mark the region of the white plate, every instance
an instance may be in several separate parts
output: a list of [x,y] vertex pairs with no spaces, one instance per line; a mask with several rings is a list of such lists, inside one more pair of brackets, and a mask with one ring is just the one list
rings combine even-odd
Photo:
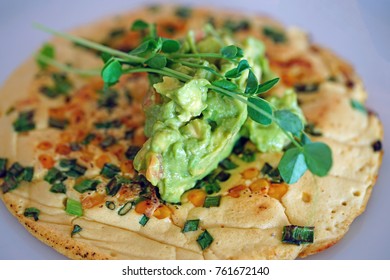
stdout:
[[[332,49],[352,63],[364,81],[369,94],[368,106],[378,112],[385,126],[385,139],[389,138],[390,111],[387,107],[389,103],[390,85],[390,19],[387,14],[390,9],[390,3],[383,1],[252,1],[239,0],[241,1],[213,1],[214,6],[252,12],[266,13],[278,19],[287,25],[297,25],[312,34],[314,41]],[[51,1],[45,0],[25,1],[19,0],[7,1],[1,0],[0,5],[0,83],[44,42],[49,36],[32,28],[31,22],[39,22],[59,30],[66,30],[111,14],[130,9],[141,4],[162,2],[164,1],[129,1],[111,0],[104,3],[92,0],[76,1]],[[337,244],[324,252],[311,257],[309,259],[390,259],[390,243],[389,239],[390,225],[390,201],[390,171],[390,159],[385,155],[379,178],[365,212],[355,220],[346,236]],[[0,259],[64,259],[64,257],[29,234],[5,208],[0,202],[0,223],[1,227],[0,250]],[[198,0],[196,1],[172,1],[176,3],[195,3],[206,7],[211,1]],[[384,142],[385,152],[390,150],[389,142]]]

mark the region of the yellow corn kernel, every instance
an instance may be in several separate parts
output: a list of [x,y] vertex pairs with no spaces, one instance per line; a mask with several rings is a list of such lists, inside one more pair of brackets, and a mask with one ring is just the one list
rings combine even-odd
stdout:
[[153,216],[159,219],[163,219],[168,217],[170,216],[172,212],[170,208],[167,206],[163,204],[162,204],[154,211]]
[[263,178],[256,180],[255,180],[249,187],[252,192],[265,193],[267,193],[270,187],[270,184],[268,180]]
[[150,200],[144,200],[136,204],[135,208],[135,212],[137,212],[139,214],[145,214],[148,209],[152,206],[152,204]]
[[259,170],[255,168],[250,168],[246,169],[242,174],[242,177],[245,179],[252,179],[258,176],[259,172]]
[[204,190],[198,189],[192,189],[194,190],[190,190],[187,195],[188,200],[196,207],[200,207],[203,206],[206,197],[206,193]]
[[288,185],[284,183],[280,183],[282,184],[271,184],[270,188],[269,189],[268,195],[274,198],[279,200],[284,196],[288,189]]
[[241,191],[245,190],[247,187],[243,185],[239,185],[229,189],[228,191],[228,195],[234,198],[238,198],[240,195]]

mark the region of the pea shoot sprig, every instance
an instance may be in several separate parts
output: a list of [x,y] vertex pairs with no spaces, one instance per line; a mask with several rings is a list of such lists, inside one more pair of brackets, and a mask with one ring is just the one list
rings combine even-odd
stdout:
[[[35,23],[36,28],[71,41],[80,45],[102,52],[102,58],[104,62],[104,66],[101,71],[91,70],[78,70],[54,60],[54,52],[50,45],[46,45],[36,57],[41,67],[50,64],[65,71],[70,71],[85,75],[93,75],[100,74],[107,87],[115,85],[123,74],[142,73],[154,74],[175,78],[185,83],[193,79],[192,75],[175,70],[172,66],[177,63],[193,69],[203,69],[213,74],[217,79],[208,85],[209,89],[217,93],[239,100],[247,105],[248,115],[252,120],[264,126],[268,126],[275,123],[291,142],[279,162],[278,169],[284,181],[290,184],[297,182],[307,170],[318,176],[326,176],[332,165],[332,151],[325,143],[311,141],[304,131],[304,125],[301,119],[295,114],[288,110],[276,110],[262,95],[278,83],[279,78],[275,78],[263,83],[259,82],[249,63],[244,57],[243,49],[234,45],[222,47],[219,53],[185,53],[181,51],[182,47],[180,41],[157,36],[155,24],[149,24],[141,20],[136,20],[130,29],[141,32],[145,35],[143,41],[138,47],[127,53],[69,34],[56,31]],[[216,59],[230,61],[235,67],[223,74],[204,63],[207,59]],[[234,81],[242,76],[244,72],[248,74],[246,80],[246,86],[244,91],[240,90]]]

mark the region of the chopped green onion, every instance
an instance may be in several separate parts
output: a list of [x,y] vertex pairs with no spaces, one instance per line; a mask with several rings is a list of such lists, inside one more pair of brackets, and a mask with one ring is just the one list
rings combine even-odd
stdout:
[[121,188],[122,184],[118,182],[116,178],[112,178],[107,184],[106,187],[106,191],[107,195],[114,196],[116,195],[120,188]]
[[75,224],[71,233],[71,237],[73,237],[73,235],[79,233],[82,229],[82,227],[76,224]]
[[134,204],[130,201],[129,201],[119,209],[118,214],[118,215],[122,216],[126,214],[132,209],[133,205]]
[[15,162],[15,164],[14,162],[8,170],[8,173],[12,175],[16,178],[18,178],[24,171],[24,167],[17,162]]
[[77,151],[81,150],[82,147],[81,147],[79,143],[74,142],[70,142],[72,143],[69,143],[69,145],[72,151]]
[[185,19],[190,17],[192,12],[192,9],[188,7],[178,7],[175,12],[176,16],[180,17],[181,18]]
[[0,178],[2,178],[6,176],[7,170],[7,164],[8,160],[5,158],[0,158]]
[[24,112],[20,112],[18,118],[13,123],[14,130],[17,132],[26,132],[35,129],[35,123],[33,122],[34,112],[35,111],[26,111]]
[[240,158],[242,160],[245,162],[251,162],[255,161],[256,157],[256,155],[254,151],[247,149],[245,149],[242,154]]
[[96,129],[103,129],[120,128],[122,126],[122,122],[119,120],[111,120],[113,121],[98,122],[94,124]]
[[248,30],[250,28],[250,24],[248,20],[246,20],[234,21],[230,19],[226,21],[225,22],[223,26],[223,27],[235,33],[235,32]]
[[208,193],[206,194],[211,194],[219,192],[221,188],[218,182],[213,180],[212,181],[206,182],[203,184],[205,188],[205,191]]
[[117,207],[116,206],[114,202],[112,201],[106,201],[106,203],[105,204],[108,209],[113,210]]
[[314,83],[312,84],[298,84],[294,85],[294,88],[297,93],[305,93],[309,94],[311,93],[315,93],[317,92],[319,88],[319,84],[318,83]]
[[83,193],[89,191],[95,191],[97,186],[100,184],[100,181],[96,180],[88,179],[86,179],[82,181],[74,186],[74,189],[80,193]]
[[9,191],[17,188],[19,184],[19,183],[16,178],[12,175],[7,175],[4,180],[4,181],[1,186],[2,191],[5,193],[9,192]]
[[350,103],[352,107],[353,108],[362,113],[367,114],[367,110],[365,106],[360,102],[354,99],[351,99]]
[[66,180],[67,178],[61,171],[54,167],[50,169],[46,175],[45,174],[44,180],[51,184],[55,184],[54,183],[59,181],[62,182]]
[[27,217],[33,217],[34,221],[38,221],[39,219],[40,210],[34,207],[28,207],[30,208],[26,208],[24,212],[24,216]]
[[96,135],[92,133],[89,133],[84,139],[81,143],[81,144],[86,145],[90,144],[96,137]]
[[293,244],[298,245],[304,244],[313,243],[314,239],[314,227],[300,226],[292,225],[288,225],[290,226],[284,226],[282,236],[282,242],[285,243]]
[[79,216],[79,217],[83,215],[83,211],[82,206],[80,202],[71,198],[68,198],[66,202],[66,210],[65,208],[66,213],[70,214],[71,215]]
[[31,182],[33,178],[34,174],[34,168],[32,167],[25,167],[23,173],[23,180],[29,182]]
[[374,152],[378,152],[382,150],[382,142],[379,140],[376,141],[371,145],[373,149]]
[[274,43],[284,43],[287,39],[287,38],[283,31],[275,29],[275,28],[269,26],[265,26],[263,29],[263,34],[273,40]]
[[207,196],[205,199],[203,207],[207,208],[214,207],[218,207],[220,204],[221,196]]
[[183,233],[191,231],[196,231],[198,228],[200,220],[199,219],[196,219],[192,220],[187,220],[185,223],[182,231]]
[[104,108],[102,107],[109,109],[109,110],[115,108],[118,104],[118,99],[119,95],[118,92],[112,89],[106,89],[101,93],[99,97],[98,104],[99,108]]
[[50,127],[58,129],[63,130],[68,126],[69,122],[68,120],[64,119],[58,119],[50,117],[48,121],[49,128]]
[[226,170],[230,170],[234,169],[238,167],[238,165],[231,161],[231,160],[227,158],[223,160],[218,164],[222,167],[220,168],[222,168]]
[[115,144],[117,141],[115,137],[111,135],[107,135],[102,141],[100,144],[100,147],[103,149],[105,149]]
[[214,239],[213,238],[207,230],[205,230],[205,231],[201,233],[197,239],[197,242],[200,246],[202,250],[204,250],[210,246]]
[[249,139],[245,137],[241,137],[235,144],[233,148],[233,153],[237,155],[241,154],[244,151],[246,143],[250,140]]
[[100,174],[109,179],[113,178],[116,175],[122,170],[117,166],[113,164],[109,163],[105,163],[100,173]]
[[63,182],[59,182],[54,184],[53,184],[50,189],[50,192],[57,193],[61,193],[65,194],[66,192],[66,187],[64,183]]
[[70,168],[74,166],[76,164],[77,160],[77,159],[72,158],[70,159],[61,159],[59,163],[60,167],[65,168]]
[[261,173],[265,175],[268,175],[273,169],[273,168],[269,163],[265,163],[261,170]]
[[149,216],[148,218],[145,214],[143,215],[142,216],[139,221],[139,225],[140,224],[143,226],[145,226],[148,221],[149,221]]
[[133,139],[135,132],[135,130],[133,129],[129,130],[126,131],[124,136],[125,140],[129,140]]
[[216,175],[215,179],[221,182],[225,182],[226,181],[230,178],[231,174],[224,171],[220,171],[222,172],[219,172],[217,176]]
[[136,155],[139,151],[141,148],[137,146],[130,146],[127,150],[125,154],[126,158],[130,160],[134,160],[134,159]]
[[76,163],[76,164],[69,169],[65,174],[70,177],[75,178],[76,178],[80,177],[84,175],[87,169],[87,168],[81,165]]

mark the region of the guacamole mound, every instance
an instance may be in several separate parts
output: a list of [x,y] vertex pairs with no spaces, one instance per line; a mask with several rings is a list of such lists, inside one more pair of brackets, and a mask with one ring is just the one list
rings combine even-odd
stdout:
[[[193,79],[186,83],[170,77],[162,77],[162,81],[153,85],[154,90],[153,103],[145,109],[146,115],[145,133],[148,139],[134,159],[134,166],[136,170],[143,174],[151,184],[158,187],[162,199],[172,203],[178,203],[183,193],[195,186],[196,182],[206,176],[217,167],[219,162],[230,154],[236,141],[244,134],[258,147],[259,151],[279,151],[289,142],[277,126],[264,127],[248,119],[246,104],[227,96],[212,91],[208,87],[212,81],[218,80],[218,76],[201,68],[195,70],[181,65],[176,65],[176,70],[192,75]],[[264,54],[264,46],[259,40],[248,38],[241,44],[245,57],[252,66],[252,70],[258,78],[270,74]],[[229,37],[222,39],[208,36],[195,44],[184,43],[183,49],[187,52],[211,52],[218,53],[222,47],[233,43]],[[278,108],[294,108],[295,112],[301,115],[294,92],[290,92],[282,98],[272,97],[269,101]],[[222,74],[235,67],[231,62],[217,59],[204,60],[204,66],[210,67]],[[233,80],[241,91],[245,90],[247,73],[247,69],[240,78]]]

